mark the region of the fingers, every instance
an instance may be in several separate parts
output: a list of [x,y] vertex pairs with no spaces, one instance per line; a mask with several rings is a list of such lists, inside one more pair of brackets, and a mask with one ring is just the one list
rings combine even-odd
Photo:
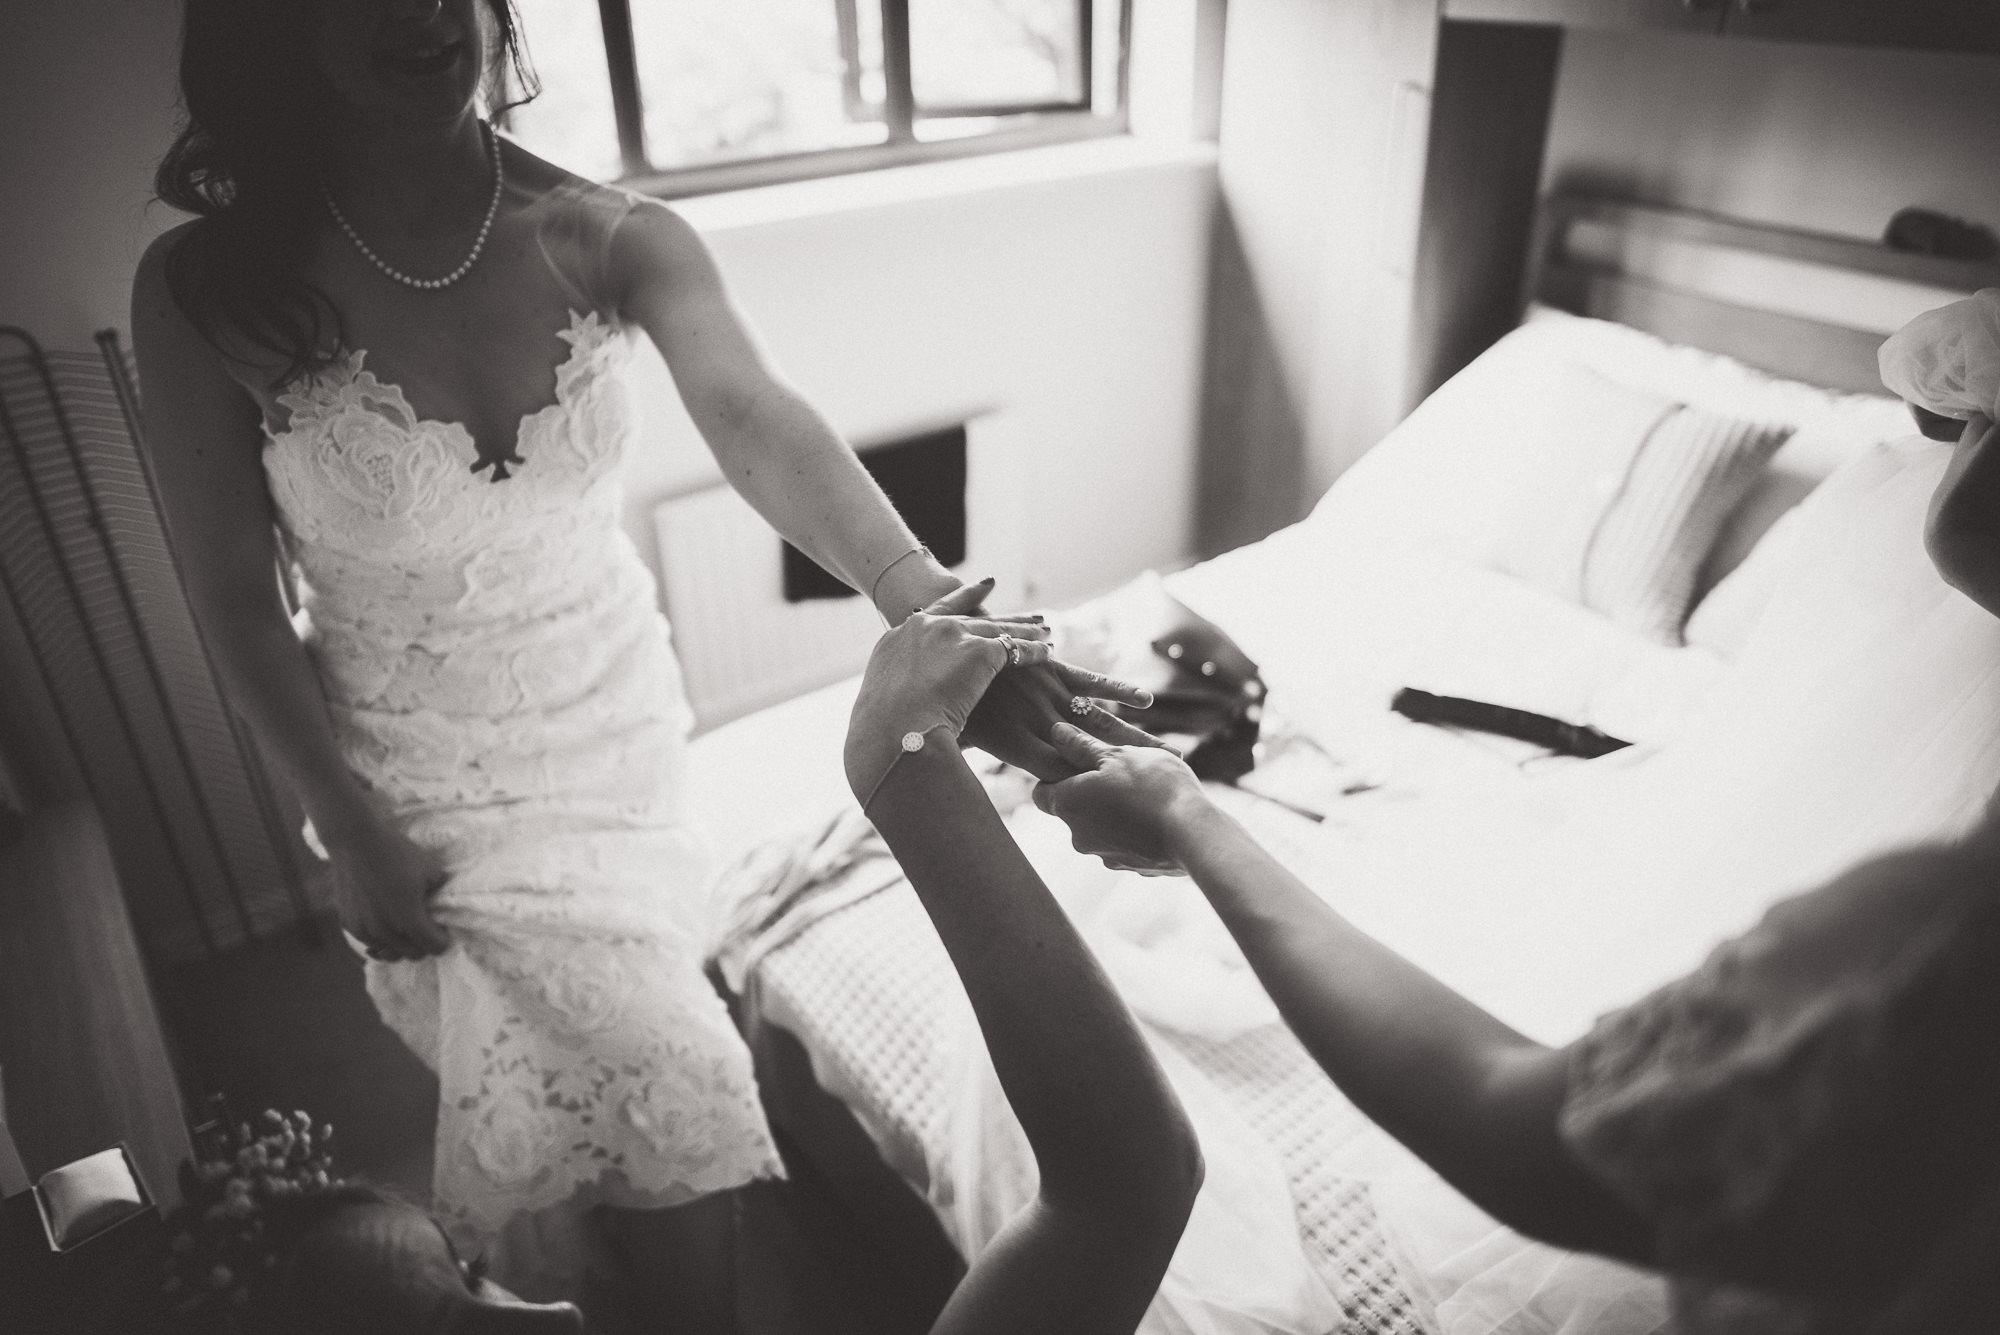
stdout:
[[1042,782],[1056,782],[1075,776],[1079,769],[1066,759],[1056,747],[1038,738],[1024,736],[1016,743],[1017,757],[1015,762]]
[[998,638],[1004,635],[1019,640],[1047,641],[1051,633],[1046,625],[1032,620],[980,617],[962,617],[954,620],[953,625],[971,634],[987,638]]
[[1046,641],[1024,639],[1010,635],[989,641],[1002,656],[1000,667],[1024,668],[1035,667],[1050,661],[1051,647]]
[[1056,752],[1063,760],[1081,771],[1094,771],[1115,754],[1113,748],[1070,723],[1058,722],[1051,729],[1050,738]]
[[1154,701],[1152,691],[1058,659],[1050,661],[1053,670],[1074,693],[1109,700],[1139,708],[1150,708]]
[[402,921],[375,920],[350,929],[355,937],[362,942],[369,957],[383,962],[404,962],[441,954],[450,948],[451,940],[449,932],[424,909],[419,909],[414,917]]
[[992,591],[995,581],[993,577],[988,577],[978,582],[962,586],[919,610],[930,615],[964,616],[976,611]]
[[415,925],[414,942],[418,947],[420,956],[430,956],[444,953],[450,947],[450,936],[444,927],[426,912],[419,923]]
[[434,922],[427,920],[420,924],[407,924],[395,929],[378,928],[366,935],[357,932],[356,937],[363,940],[369,958],[384,962],[407,962],[442,954],[449,948],[450,938],[443,928]]
[[1102,740],[1114,746],[1150,747],[1173,751],[1174,749],[1150,733],[1104,709],[1094,707],[1089,714],[1080,720],[1081,726]]

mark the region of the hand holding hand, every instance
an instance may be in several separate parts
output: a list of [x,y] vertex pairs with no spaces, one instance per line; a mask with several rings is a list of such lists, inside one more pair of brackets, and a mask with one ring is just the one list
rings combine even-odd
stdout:
[[1109,711],[1093,706],[1079,715],[1073,702],[1095,696],[1149,708],[1152,696],[1143,692],[1144,702],[1127,693],[1135,689],[1104,676],[1054,659],[1048,663],[1000,676],[973,710],[964,732],[964,741],[1045,781],[1065,779],[1077,772],[1049,740],[1051,727],[1062,721],[1077,726],[1114,745],[1164,747],[1165,743]]
[[1037,806],[1068,824],[1075,849],[1099,857],[1111,868],[1149,873],[1179,873],[1171,836],[1193,808],[1208,802],[1199,780],[1176,753],[1160,747],[1111,746],[1067,723],[1058,723],[1051,732],[1052,743],[1065,760],[1080,771],[1074,778],[1038,784],[1033,794]]
[[443,953],[450,945],[449,933],[430,915],[429,900],[449,877],[441,856],[385,824],[339,841],[328,841],[330,889],[342,927],[362,944],[371,958],[386,961],[412,960]]
[[[990,591],[990,580],[949,593],[884,635],[873,652],[851,718],[844,758],[850,785],[865,807],[910,735],[920,738],[940,728],[954,742],[964,733],[970,715],[998,677],[1015,675],[1012,670],[1048,670],[1065,686],[1067,700],[1084,699],[1084,693],[1143,706],[1151,700],[1146,691],[1051,659],[1046,627],[1037,618],[966,616]],[[1085,700],[1085,712],[1119,721]]]

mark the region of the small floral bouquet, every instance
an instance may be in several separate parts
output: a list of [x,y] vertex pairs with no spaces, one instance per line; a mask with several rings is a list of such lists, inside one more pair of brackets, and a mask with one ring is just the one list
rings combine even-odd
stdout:
[[198,1148],[195,1161],[182,1165],[180,1182],[185,1203],[168,1221],[171,1253],[165,1264],[164,1290],[172,1312],[191,1325],[226,1331],[243,1330],[282,1279],[282,1262],[295,1236],[302,1205],[343,1184],[332,1172],[331,1125],[315,1127],[306,1113],[264,1112],[256,1129],[244,1122],[232,1132],[225,1123]]

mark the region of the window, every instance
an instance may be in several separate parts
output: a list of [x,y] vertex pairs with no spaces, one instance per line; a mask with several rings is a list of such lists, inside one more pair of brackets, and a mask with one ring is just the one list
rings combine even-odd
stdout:
[[1119,132],[1125,127],[1126,58],[1132,0],[596,0],[515,0],[543,88],[539,98],[508,113],[507,128],[528,146],[572,170],[670,196]]

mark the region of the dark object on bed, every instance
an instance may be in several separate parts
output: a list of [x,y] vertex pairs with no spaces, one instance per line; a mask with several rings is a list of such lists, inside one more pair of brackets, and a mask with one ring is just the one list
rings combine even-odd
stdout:
[[2000,256],[2000,240],[1989,227],[1921,208],[1905,208],[1893,216],[1884,234],[1884,241],[1891,249],[1956,259],[1984,261]]
[[[963,423],[949,427],[865,448],[858,457],[915,534],[947,569],[964,563],[967,552],[966,486],[967,482],[967,433]],[[787,602],[857,596],[854,591],[788,542],[782,542],[782,593]]]
[[1118,706],[1118,712],[1139,726],[1181,747],[1193,772],[1205,780],[1231,784],[1255,766],[1254,749],[1260,733],[1265,687],[1256,665],[1223,630],[1177,600],[1166,597],[1167,623],[1152,636],[1150,645],[1158,673],[1138,682],[1154,692],[1154,706],[1141,710]]
[[1438,695],[1412,688],[1402,688],[1391,701],[1391,710],[1419,722],[1442,724],[1511,737],[1545,747],[1558,754],[1592,758],[1630,746],[1629,742],[1610,736],[1591,726],[1571,723],[1545,715],[1464,698]]

